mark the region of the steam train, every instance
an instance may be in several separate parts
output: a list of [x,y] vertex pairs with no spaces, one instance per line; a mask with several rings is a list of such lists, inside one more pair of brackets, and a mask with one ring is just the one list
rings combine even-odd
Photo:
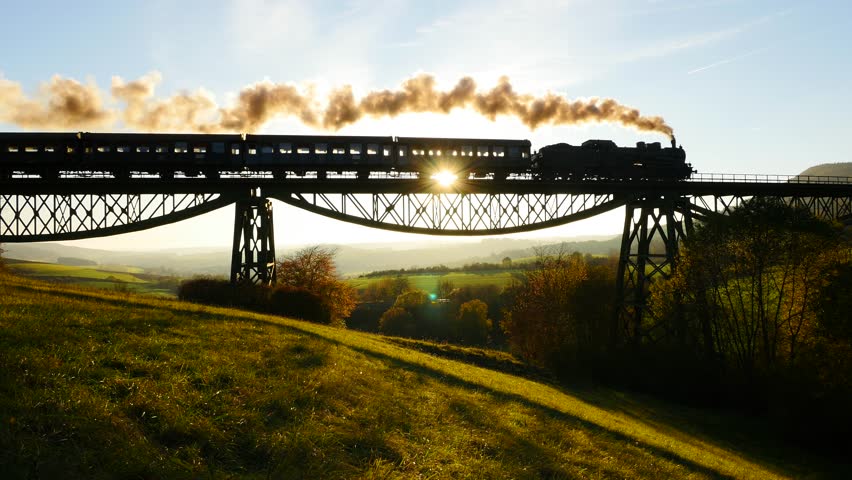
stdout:
[[123,180],[139,173],[173,179],[178,174],[189,177],[219,178],[222,172],[271,172],[275,178],[301,177],[311,173],[322,179],[333,173],[353,172],[359,179],[368,179],[371,173],[414,173],[424,179],[438,172],[450,172],[461,178],[489,178],[503,180],[515,175],[548,180],[610,180],[643,179],[677,180],[688,178],[693,172],[682,148],[662,148],[659,143],[640,143],[635,147],[619,147],[610,140],[590,140],[577,147],[563,143],[547,146],[534,153],[528,140],[342,136],[316,136],[213,134],[121,134],[99,133],[0,133],[0,179],[7,179],[16,174],[35,175],[48,179],[60,177],[61,172],[103,172]]

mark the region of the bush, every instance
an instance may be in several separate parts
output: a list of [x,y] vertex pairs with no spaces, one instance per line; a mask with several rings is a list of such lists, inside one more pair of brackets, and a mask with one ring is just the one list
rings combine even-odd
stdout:
[[384,334],[409,337],[415,335],[416,327],[414,316],[409,312],[403,308],[397,306],[393,306],[382,315],[379,321],[379,329]]
[[233,285],[226,280],[213,278],[201,277],[182,282],[178,291],[178,296],[181,300],[220,306],[235,307],[255,311],[297,318],[318,323],[331,323],[331,316],[323,300],[320,296],[305,289],[288,286],[280,286],[275,288],[259,285],[247,284]]
[[491,328],[491,320],[488,319],[488,305],[481,300],[475,299],[466,302],[460,305],[455,321],[455,335],[458,341],[467,344],[483,344],[487,342],[489,332]]
[[269,307],[272,312],[279,315],[297,318],[319,323],[330,323],[330,312],[324,307],[323,300],[320,296],[307,290],[288,286],[280,286],[273,289],[270,295]]

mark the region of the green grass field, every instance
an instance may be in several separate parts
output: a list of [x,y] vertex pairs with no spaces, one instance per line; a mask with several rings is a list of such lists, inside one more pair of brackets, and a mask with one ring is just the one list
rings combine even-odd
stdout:
[[[438,285],[440,281],[445,280],[452,282],[455,287],[494,285],[499,287],[503,287],[511,283],[513,276],[513,272],[501,270],[499,271],[488,271],[480,273],[473,273],[453,272],[445,274],[410,274],[402,276],[408,279],[412,286],[417,289],[423,290],[429,293],[436,293],[438,289]],[[394,278],[394,276],[387,277],[361,277],[348,280],[349,284],[358,290],[365,290],[370,284],[378,282],[385,278]]]
[[171,296],[175,296],[175,288],[169,288],[156,280],[155,276],[148,275],[141,279],[139,275],[144,275],[144,269],[119,265],[106,265],[94,267],[82,266],[70,266],[66,265],[15,260],[6,260],[6,267],[11,271],[20,275],[50,281],[106,289],[116,289],[127,290],[135,292]]
[[789,478],[827,471],[830,465],[779,445],[766,428],[749,419],[661,403],[639,396],[597,387],[564,387],[515,372],[518,363],[502,353],[400,340],[280,318],[153,297],[46,283],[0,273],[0,462],[7,478],[647,478]]

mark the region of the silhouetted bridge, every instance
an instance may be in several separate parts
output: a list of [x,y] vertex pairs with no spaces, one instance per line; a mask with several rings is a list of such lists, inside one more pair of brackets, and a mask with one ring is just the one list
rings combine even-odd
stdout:
[[[755,196],[776,197],[789,204],[804,206],[820,217],[849,222],[852,218],[852,178],[764,175],[697,174],[686,180],[614,180],[602,178],[543,180],[530,173],[511,174],[505,177],[472,175],[447,186],[412,172],[374,171],[369,173],[305,171],[280,177],[263,170],[225,168],[188,175],[159,175],[130,171],[120,175],[79,165],[63,167],[51,176],[13,168],[0,177],[0,242],[33,242],[83,239],[131,232],[173,223],[235,203],[231,280],[270,284],[275,277],[272,199],[342,221],[394,231],[452,236],[487,235],[530,231],[569,223],[626,206],[617,291],[624,328],[638,334],[650,279],[667,275],[677,259],[678,242],[691,231],[693,220],[724,213]],[[34,148],[30,157],[36,164],[39,156],[49,154]],[[0,167],[8,154],[0,150]],[[33,143],[31,133],[25,141]]]

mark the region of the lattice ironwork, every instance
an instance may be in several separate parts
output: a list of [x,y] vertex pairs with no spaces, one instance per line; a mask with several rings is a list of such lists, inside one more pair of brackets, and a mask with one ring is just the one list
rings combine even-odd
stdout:
[[235,206],[235,217],[231,272],[231,283],[246,283],[270,285],[275,283],[276,271],[272,204],[267,198],[254,198],[238,200]]
[[618,300],[617,323],[628,338],[636,342],[650,334],[644,319],[647,311],[646,305],[650,283],[654,277],[668,278],[676,266],[679,243],[693,229],[693,222],[689,199],[685,197],[663,197],[632,201],[627,204],[616,287]]
[[[788,205],[805,208],[817,217],[831,220],[844,221],[852,221],[852,196],[776,196],[760,195],[764,197],[771,197],[779,199]],[[697,216],[702,217],[715,213],[727,214],[755,196],[751,195],[714,195],[712,196],[698,196],[693,198],[692,208]]]
[[0,242],[23,242],[69,240],[104,236],[141,230],[178,221],[222,207],[234,201],[216,193],[185,193],[181,194],[99,194],[33,195],[0,195]]
[[287,203],[316,213],[348,222],[390,230],[441,235],[472,235],[497,234],[528,231],[567,223],[596,215],[623,205],[625,201],[615,194],[538,194],[436,193],[382,194],[294,194],[274,197]]

